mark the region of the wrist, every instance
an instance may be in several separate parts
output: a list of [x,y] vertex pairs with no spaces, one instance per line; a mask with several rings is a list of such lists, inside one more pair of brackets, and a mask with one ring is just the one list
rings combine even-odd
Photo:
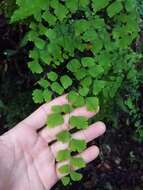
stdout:
[[7,190],[9,189],[9,185],[11,174],[13,169],[14,157],[14,152],[12,146],[11,146],[9,141],[8,140],[5,136],[0,136],[0,190],[3,189]]

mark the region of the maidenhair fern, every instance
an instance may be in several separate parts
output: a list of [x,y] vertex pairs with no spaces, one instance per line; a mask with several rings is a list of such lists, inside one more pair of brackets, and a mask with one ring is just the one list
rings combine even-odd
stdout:
[[[67,144],[67,149],[61,150],[57,153],[56,158],[56,162],[61,162],[65,161],[67,162],[58,168],[58,169],[60,173],[64,176],[62,179],[63,184],[65,185],[69,184],[71,180],[76,181],[80,180],[82,177],[82,175],[74,171],[75,170],[79,169],[84,168],[86,164],[84,160],[81,157],[77,156],[79,157],[72,156],[74,152],[75,153],[80,153],[86,149],[87,145],[86,141],[82,139],[78,139],[74,138],[71,132],[72,129],[77,130],[75,131],[80,130],[88,128],[88,120],[86,117],[82,116],[77,116],[71,115],[72,110],[78,107],[81,107],[86,104],[87,106],[87,110],[95,112],[99,109],[99,103],[98,98],[92,97],[87,97],[86,99],[86,103],[84,102],[84,98],[79,95],[75,92],[71,91],[67,96],[67,100],[69,101],[69,104],[59,105],[52,106],[51,110],[51,114],[48,115],[47,122],[47,127],[49,128],[53,128],[61,125],[64,124],[64,115],[68,113],[68,129],[63,131],[58,134],[57,135],[57,140]],[[80,98],[82,99],[83,103],[82,105],[80,102]],[[68,175],[69,177],[66,176]]]
[[[134,53],[130,46],[137,37],[139,32],[138,15],[136,9],[136,0],[68,0],[64,1],[60,0],[17,0],[17,8],[10,21],[14,22],[29,18],[29,31],[25,37],[25,41],[33,43],[33,48],[29,53],[29,61],[28,66],[33,74],[39,75],[39,80],[37,86],[33,93],[33,99],[35,103],[41,103],[49,101],[56,96],[68,93],[67,97],[69,104],[61,106],[52,107],[52,112],[47,119],[47,126],[51,128],[64,124],[64,114],[70,114],[72,110],[79,107],[86,106],[89,111],[98,111],[100,101],[101,113],[109,112],[110,108],[109,106],[116,96],[120,99],[123,97],[118,94],[122,85],[127,81],[137,88],[138,83],[136,79],[136,68],[135,64],[140,57],[138,54]],[[68,144],[68,148],[64,150],[59,151],[57,155],[57,161],[69,160],[67,163],[59,168],[59,172],[68,176],[63,177],[62,182],[66,185],[70,183],[70,178],[74,181],[80,180],[82,175],[72,170],[85,167],[85,162],[79,157],[73,157],[71,152],[82,152],[86,147],[86,142],[73,138],[70,132],[66,130],[57,135],[57,139],[62,142]],[[84,129],[88,127],[88,122],[87,118],[79,116],[71,116],[69,119],[69,128],[79,130]]]

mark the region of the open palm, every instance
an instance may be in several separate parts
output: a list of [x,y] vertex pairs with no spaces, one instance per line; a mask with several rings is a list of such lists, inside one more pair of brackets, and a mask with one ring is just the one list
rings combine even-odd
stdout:
[[[3,163],[7,165],[5,172],[7,171],[6,176],[6,185],[5,189],[16,190],[49,190],[61,177],[57,169],[62,163],[56,163],[55,158],[57,152],[62,149],[65,149],[67,145],[60,142],[55,141],[57,134],[64,129],[68,129],[68,115],[63,116],[65,120],[64,124],[58,127],[51,129],[44,127],[46,122],[47,115],[51,112],[51,106],[56,105],[61,105],[67,103],[66,96],[61,96],[46,104],[42,106],[27,118],[21,122],[14,128],[7,133],[0,137],[1,142],[1,146],[3,151],[1,154],[5,157]],[[80,139],[84,139],[88,142],[99,136],[105,132],[105,126],[102,122],[98,122],[93,124],[87,129],[74,133],[73,136]],[[81,154],[82,157],[87,163],[95,159],[99,153],[99,149],[95,146],[91,146],[83,152]],[[83,107],[74,110],[70,115],[79,115],[84,116],[89,118],[96,114],[88,111]]]

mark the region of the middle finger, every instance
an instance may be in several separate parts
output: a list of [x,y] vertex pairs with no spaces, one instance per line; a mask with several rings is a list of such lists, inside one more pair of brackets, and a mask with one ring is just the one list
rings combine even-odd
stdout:
[[72,116],[83,116],[89,118],[93,117],[96,113],[95,112],[91,112],[86,109],[86,107],[81,107],[83,108],[78,108],[74,110],[74,111],[69,114],[66,114],[64,117],[64,123],[61,125],[54,128],[49,128],[47,127],[43,128],[40,132],[39,130],[39,135],[48,143],[53,142],[51,141],[56,140],[56,135],[60,132],[64,130],[70,129],[69,128],[69,118]]
[[[97,122],[93,124],[89,126],[90,127],[84,130],[81,130],[77,132],[72,135],[73,138],[78,139],[85,140],[86,142],[87,143],[98,137],[104,133],[106,129],[105,125],[103,125],[105,124],[101,122]],[[54,156],[56,157],[56,156],[58,152],[58,151],[63,150],[68,148],[68,143],[63,143],[58,141],[54,143],[51,146],[51,150]]]

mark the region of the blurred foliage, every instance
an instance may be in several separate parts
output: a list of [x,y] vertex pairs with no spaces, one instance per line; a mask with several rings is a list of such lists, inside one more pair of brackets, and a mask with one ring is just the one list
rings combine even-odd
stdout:
[[13,12],[16,7],[16,1],[14,0],[2,0],[0,3],[0,12],[3,13],[4,13],[5,17],[9,19]]
[[19,76],[14,65],[12,65],[8,67],[7,71],[4,71],[4,69],[0,69],[0,118],[3,120],[1,121],[3,126],[4,124],[4,128],[7,129],[14,127],[15,125],[23,119],[29,114],[31,113],[34,107],[34,105],[31,97],[32,89],[28,87],[30,85],[26,83],[29,79],[28,76],[26,80],[25,81],[25,76],[23,77]]
[[140,15],[143,16],[143,1],[141,0],[136,0],[137,2],[137,7]]

